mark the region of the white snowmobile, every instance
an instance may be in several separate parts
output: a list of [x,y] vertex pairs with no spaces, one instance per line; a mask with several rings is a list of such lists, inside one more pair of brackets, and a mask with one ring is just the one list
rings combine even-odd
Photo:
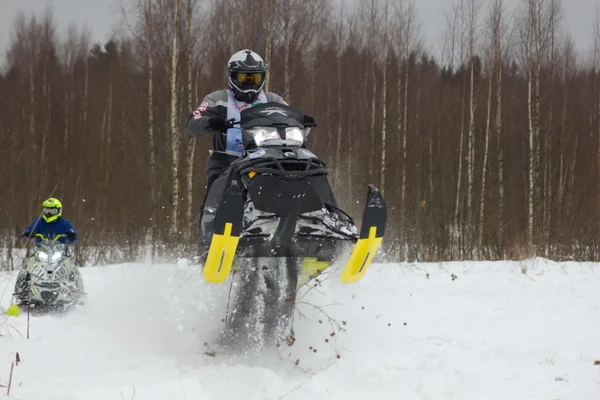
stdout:
[[84,284],[79,270],[69,256],[67,246],[57,241],[45,240],[35,244],[33,254],[26,261],[17,278],[13,295],[15,300],[9,310],[9,314],[18,314],[18,307],[23,307],[29,305],[32,312],[65,312],[73,306],[85,304],[86,296],[84,289]]

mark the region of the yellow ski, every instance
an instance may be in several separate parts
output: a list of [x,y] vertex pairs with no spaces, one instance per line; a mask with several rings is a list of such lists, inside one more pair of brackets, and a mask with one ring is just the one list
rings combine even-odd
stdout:
[[229,187],[224,193],[213,222],[213,234],[203,273],[206,282],[219,284],[226,280],[229,275],[236,253],[243,222],[243,212],[244,204],[240,188],[234,180]]
[[239,240],[239,236],[232,236],[232,223],[226,223],[224,231],[224,234],[214,234],[211,243],[204,269],[204,277],[207,282],[212,283],[221,283],[226,280],[230,272],[233,262]]
[[349,260],[344,269],[341,276],[342,283],[354,283],[359,281],[365,274],[383,238],[383,237],[377,237],[377,227],[370,227],[368,238],[358,240],[353,249]]
[[373,260],[374,256],[382,241],[385,232],[387,217],[387,208],[381,192],[374,185],[369,185],[366,204],[363,216],[360,234],[349,259],[341,275],[341,279],[342,283],[357,283],[365,274],[369,266]]
[[20,309],[18,305],[16,304],[11,304],[8,309],[7,311],[7,315],[10,316],[19,316],[20,314]]
[[330,263],[326,261],[320,261],[316,258],[308,257],[303,259],[300,269],[298,278],[298,282],[297,286],[300,287],[302,286],[312,279],[317,277],[324,271],[329,267]]

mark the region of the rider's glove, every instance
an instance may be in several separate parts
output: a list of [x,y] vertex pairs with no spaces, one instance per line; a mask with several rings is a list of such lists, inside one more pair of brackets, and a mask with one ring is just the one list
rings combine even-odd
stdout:
[[316,127],[317,125],[315,121],[314,117],[308,115],[304,115],[303,118],[303,122],[305,127]]
[[229,121],[226,120],[220,117],[212,117],[208,120],[207,125],[207,129],[214,131],[221,132],[222,132],[228,129],[229,125]]
[[66,234],[67,239],[70,240],[75,240],[76,237],[75,232],[71,231],[67,231]]

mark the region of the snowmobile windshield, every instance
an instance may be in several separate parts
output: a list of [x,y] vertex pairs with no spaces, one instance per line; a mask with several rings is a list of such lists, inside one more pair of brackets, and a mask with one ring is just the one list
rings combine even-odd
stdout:
[[246,149],[261,146],[301,146],[304,142],[307,133],[303,123],[304,114],[297,109],[275,102],[268,102],[242,111],[241,116],[241,126],[243,133],[244,146]]
[[274,127],[278,128],[293,127],[304,129],[303,118],[304,114],[297,109],[277,102],[269,102],[248,108],[241,112],[241,129],[249,129],[259,127]]

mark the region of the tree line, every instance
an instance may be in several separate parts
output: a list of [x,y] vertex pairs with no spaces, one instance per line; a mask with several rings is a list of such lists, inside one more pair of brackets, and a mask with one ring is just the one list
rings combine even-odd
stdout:
[[198,216],[206,182],[204,167],[209,147],[209,138],[191,138],[185,131],[186,118],[208,92],[226,87],[226,62],[233,52],[249,47],[263,56],[269,65],[267,89],[282,95],[288,103],[315,117],[319,126],[311,133],[309,148],[328,163],[339,203],[360,221],[368,183],[376,184],[385,195],[389,210],[389,226],[384,245],[387,260],[505,259],[537,255],[557,259],[597,260],[600,217],[600,12],[595,17],[592,52],[579,55],[565,26],[562,0],[522,0],[516,10],[509,10],[501,0],[454,0],[446,15],[446,29],[438,50],[423,45],[414,0],[364,0],[351,7],[326,0],[121,0],[122,27],[107,43],[91,43],[89,32],[73,23],[60,33],[49,9],[42,17],[17,16],[0,78],[0,184],[0,212],[3,248],[19,247],[18,234],[40,213],[42,200],[52,195],[59,198],[81,237],[78,252],[79,261],[109,262],[137,259],[148,245],[157,258],[193,253],[198,233]]

